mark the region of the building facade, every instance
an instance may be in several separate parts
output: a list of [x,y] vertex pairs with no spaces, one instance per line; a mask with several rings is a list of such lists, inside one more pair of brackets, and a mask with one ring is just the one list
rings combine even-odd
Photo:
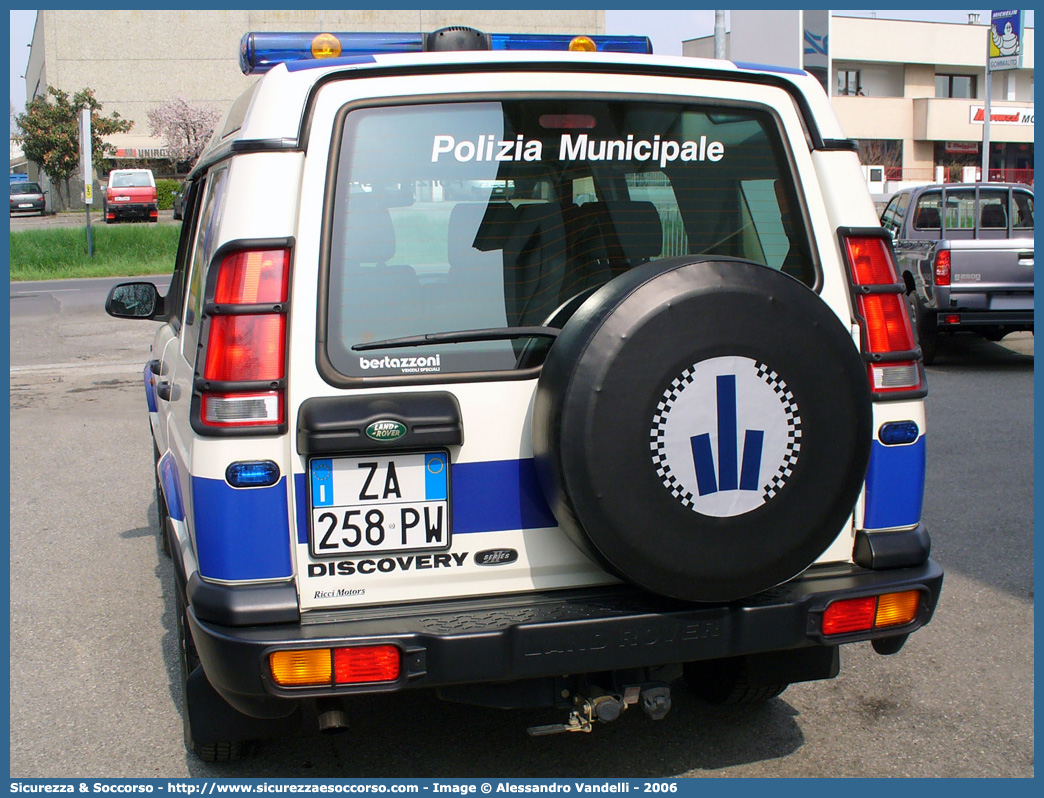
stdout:
[[26,73],[26,99],[45,94],[48,84],[71,94],[92,87],[105,115],[115,112],[134,123],[129,133],[111,136],[108,140],[117,147],[116,161],[164,158],[163,142],[149,134],[148,111],[166,100],[177,96],[191,105],[206,105],[222,112],[258,78],[243,76],[238,63],[239,43],[244,33],[262,31],[347,31],[428,32],[450,25],[465,25],[489,32],[535,33],[562,32],[602,34],[605,28],[604,11],[586,10],[558,11],[411,10],[217,11],[42,10],[38,12]]
[[[988,24],[980,24],[973,14],[968,24],[920,22],[834,16],[830,20],[829,47],[831,58],[830,99],[847,135],[860,141],[864,162],[882,166],[891,181],[961,180],[982,163],[982,152]],[[1022,69],[991,73],[990,179],[1032,182],[1033,163],[1034,29],[1024,30]],[[713,57],[713,37],[704,37],[683,42],[684,56]]]

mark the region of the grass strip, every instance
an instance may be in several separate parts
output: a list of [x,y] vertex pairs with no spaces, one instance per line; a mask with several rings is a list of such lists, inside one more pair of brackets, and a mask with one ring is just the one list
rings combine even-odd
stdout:
[[43,229],[12,231],[10,235],[10,280],[18,281],[163,274],[172,271],[182,225],[157,224],[107,225],[92,226],[94,257],[88,257],[86,231],[84,226],[67,226]]

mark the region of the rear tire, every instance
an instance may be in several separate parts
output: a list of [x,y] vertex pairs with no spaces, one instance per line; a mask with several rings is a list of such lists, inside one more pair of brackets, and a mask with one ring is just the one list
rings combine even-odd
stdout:
[[787,689],[790,683],[784,682],[768,685],[753,686],[749,683],[746,668],[742,658],[685,663],[683,672],[686,684],[690,691],[706,703],[719,706],[763,703],[778,696]]
[[915,290],[906,294],[906,299],[910,320],[918,339],[922,352],[923,361],[925,365],[932,365],[936,357],[939,333],[934,314],[926,310],[918,298]]
[[178,634],[178,646],[182,691],[183,728],[185,746],[204,762],[211,763],[235,761],[250,754],[254,749],[254,741],[225,741],[207,744],[197,743],[194,739],[192,728],[188,682],[189,676],[201,663],[192,637],[187,619],[187,609],[180,594],[175,587],[176,597],[176,619]]
[[159,453],[154,441],[154,471],[155,493],[157,512],[157,529],[163,553],[169,557],[171,556],[171,551],[168,527],[168,518],[169,514],[158,473]]

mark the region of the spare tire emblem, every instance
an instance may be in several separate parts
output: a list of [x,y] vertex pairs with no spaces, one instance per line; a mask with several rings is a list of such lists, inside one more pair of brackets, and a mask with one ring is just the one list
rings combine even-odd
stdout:
[[776,497],[792,474],[801,449],[801,421],[796,400],[782,377],[765,364],[744,356],[729,356],[706,359],[689,367],[671,382],[658,403],[650,434],[652,463],[665,488],[686,507],[698,513],[716,517],[732,517],[752,511]]

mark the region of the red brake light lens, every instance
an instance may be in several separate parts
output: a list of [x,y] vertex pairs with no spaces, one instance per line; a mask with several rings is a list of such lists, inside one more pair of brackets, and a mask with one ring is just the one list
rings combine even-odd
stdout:
[[333,649],[334,684],[343,684],[394,681],[399,678],[401,667],[401,657],[398,647],[390,645],[380,645],[362,647]]
[[844,239],[854,282],[860,286],[879,285],[889,285],[897,282],[897,278],[888,249],[884,240],[876,237],[868,237],[862,238],[853,237]]
[[874,235],[844,237],[844,246],[856,294],[856,307],[864,337],[864,350],[870,361],[868,375],[872,391],[877,394],[914,390],[922,387],[921,370],[915,361],[896,362],[884,356],[913,351],[916,345],[913,331],[897,274],[891,250],[883,237]]
[[837,601],[829,605],[824,613],[822,620],[822,630],[824,635],[835,635],[850,632],[865,631],[873,628],[876,613],[877,599],[874,595],[870,597]]
[[884,353],[913,350],[914,346],[913,335],[905,303],[900,294],[869,294],[858,297],[858,303],[860,311],[866,321],[866,332],[869,351],[876,353]]
[[214,316],[211,322],[204,374],[205,379],[222,382],[245,381],[272,381],[282,379],[284,375],[285,349],[285,316],[280,314],[261,314],[254,315]]
[[272,304],[286,302],[287,296],[289,250],[250,250],[231,254],[223,260],[219,269],[214,298],[216,304]]
[[943,249],[937,252],[935,258],[935,281],[937,286],[947,286],[951,285],[951,255],[950,250]]

